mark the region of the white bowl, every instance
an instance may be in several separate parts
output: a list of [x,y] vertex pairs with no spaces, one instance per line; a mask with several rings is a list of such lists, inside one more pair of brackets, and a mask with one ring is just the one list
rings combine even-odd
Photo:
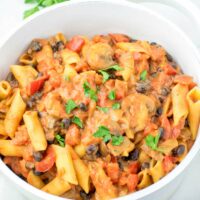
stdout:
[[[134,38],[154,41],[164,46],[180,65],[185,73],[193,76],[197,82],[200,78],[199,68],[200,62],[200,58],[198,51],[189,39],[175,25],[149,10],[140,5],[124,1],[110,0],[89,0],[81,1],[77,0],[58,5],[45,10],[35,15],[23,23],[4,43],[0,48],[0,79],[5,78],[11,64],[15,63],[20,55],[27,47],[27,46],[33,38],[44,37],[48,37],[58,32],[63,32],[68,37],[78,34],[87,35],[91,36],[95,34],[117,32],[126,34]],[[198,135],[195,143],[185,159],[169,174],[156,183],[142,190],[120,198],[122,200],[155,200],[166,199],[170,197],[179,185],[191,161],[200,149],[200,136]],[[0,160],[0,170],[10,181],[16,187],[25,195],[30,199],[47,200],[63,200],[63,198],[53,196],[43,192],[33,187],[19,178]]]

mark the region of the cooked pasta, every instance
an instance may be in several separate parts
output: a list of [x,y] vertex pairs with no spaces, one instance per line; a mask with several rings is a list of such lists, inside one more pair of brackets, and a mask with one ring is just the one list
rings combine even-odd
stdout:
[[123,34],[96,35],[91,39],[85,36],[75,36],[70,39],[66,38],[61,32],[47,39],[34,39],[28,48],[19,58],[19,62],[10,67],[10,72],[6,80],[0,81],[0,154],[4,162],[16,173],[33,186],[45,192],[55,195],[78,200],[106,200],[119,197],[145,188],[161,179],[170,172],[186,157],[197,137],[200,118],[200,90],[191,76],[184,75],[178,65],[166,51],[163,47],[153,42],[134,40]]

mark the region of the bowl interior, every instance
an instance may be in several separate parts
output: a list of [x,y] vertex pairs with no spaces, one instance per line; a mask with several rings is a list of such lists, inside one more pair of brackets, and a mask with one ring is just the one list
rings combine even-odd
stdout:
[[[63,32],[68,38],[74,35],[81,34],[81,35],[92,36],[96,34],[111,33],[124,33],[135,39],[142,39],[161,44],[174,58],[182,68],[184,72],[194,77],[197,82],[200,80],[199,66],[199,59],[197,51],[188,38],[178,29],[172,24],[159,16],[136,4],[111,0],[94,0],[78,1],[61,4],[52,8],[47,9],[36,15],[26,22],[16,31],[8,39],[0,48],[0,80],[4,78],[8,72],[10,65],[16,63],[18,58],[27,47],[31,40],[34,38],[48,37],[57,33],[58,32]],[[24,188],[30,191],[37,192],[40,196],[44,196],[44,194],[31,187],[26,185]],[[1,161],[0,162],[0,167],[5,171],[7,175],[11,176],[11,174],[6,170]],[[155,188],[151,191],[158,189],[166,183],[164,183],[157,186],[149,186]],[[194,150],[191,154],[191,159],[196,154],[197,150]],[[189,163],[189,158],[182,167],[180,171]],[[178,168],[174,173],[174,177],[179,174]],[[150,189],[149,191],[138,196],[143,196],[151,192]],[[13,180],[17,183],[16,177],[12,176]],[[44,197],[44,199],[52,199],[48,194],[49,198]],[[171,174],[171,178],[165,177],[169,179],[174,179]],[[196,144],[195,148],[199,148]],[[134,196],[130,199],[135,199]]]

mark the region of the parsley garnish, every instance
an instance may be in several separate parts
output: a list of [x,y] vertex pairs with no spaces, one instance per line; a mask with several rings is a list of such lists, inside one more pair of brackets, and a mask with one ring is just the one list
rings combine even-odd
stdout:
[[69,0],[25,0],[25,3],[28,4],[37,4],[32,8],[30,9],[25,11],[24,14],[24,19],[37,12],[43,8],[51,6],[55,4],[67,1]]
[[113,90],[109,92],[108,97],[110,100],[115,100],[116,96],[116,94],[114,90]]
[[83,128],[83,124],[80,118],[76,116],[75,115],[72,119],[72,122],[77,125],[81,128]]
[[77,106],[77,104],[72,100],[68,100],[68,101],[65,106],[66,113],[69,114],[70,114],[72,110],[74,110]]
[[55,137],[55,139],[56,139],[60,146],[65,147],[65,139],[60,135],[58,133]]
[[159,137],[160,139],[160,134],[157,134],[155,137],[151,135],[148,135],[145,139],[146,145],[150,147],[152,150],[161,151],[158,147]]
[[107,113],[109,110],[110,109],[106,107],[102,107],[96,106],[98,110],[103,111],[105,113]]
[[124,137],[121,135],[117,136],[115,135],[113,136],[112,137],[112,145],[114,146],[118,146],[124,141]]
[[146,79],[147,74],[147,70],[143,70],[140,75],[140,80],[141,80],[145,81]]
[[99,126],[98,130],[93,134],[93,136],[98,138],[102,138],[104,142],[107,142],[111,140],[111,144],[114,146],[118,146],[124,141],[124,137],[122,135],[118,136],[114,135],[111,135],[110,131],[107,127],[103,126]]
[[114,65],[112,66],[111,66],[103,70],[99,70],[99,73],[101,73],[103,77],[103,83],[107,81],[110,77],[110,74],[106,71],[109,70],[115,70],[116,71],[123,70],[123,68],[122,68],[118,65]]
[[113,110],[121,109],[120,108],[120,103],[114,103],[112,106]]
[[90,98],[95,101],[99,100],[98,99],[97,96],[97,92],[95,90],[91,89],[90,85],[86,80],[83,85],[84,92],[85,96]]

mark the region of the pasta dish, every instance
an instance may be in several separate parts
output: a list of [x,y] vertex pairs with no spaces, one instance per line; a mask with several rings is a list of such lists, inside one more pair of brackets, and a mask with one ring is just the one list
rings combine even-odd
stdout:
[[5,80],[0,81],[0,154],[3,161],[12,171],[30,184],[37,188],[54,195],[80,200],[107,200],[128,194],[145,188],[158,181],[175,168],[184,158],[191,148],[197,135],[200,118],[200,90],[192,77],[184,74],[179,66],[172,57],[162,46],[154,42],[135,40],[123,34],[96,35],[91,39],[81,35],[75,36],[68,40],[61,32],[47,39],[34,39],[26,50],[19,58],[18,63],[10,66],[10,72]]

